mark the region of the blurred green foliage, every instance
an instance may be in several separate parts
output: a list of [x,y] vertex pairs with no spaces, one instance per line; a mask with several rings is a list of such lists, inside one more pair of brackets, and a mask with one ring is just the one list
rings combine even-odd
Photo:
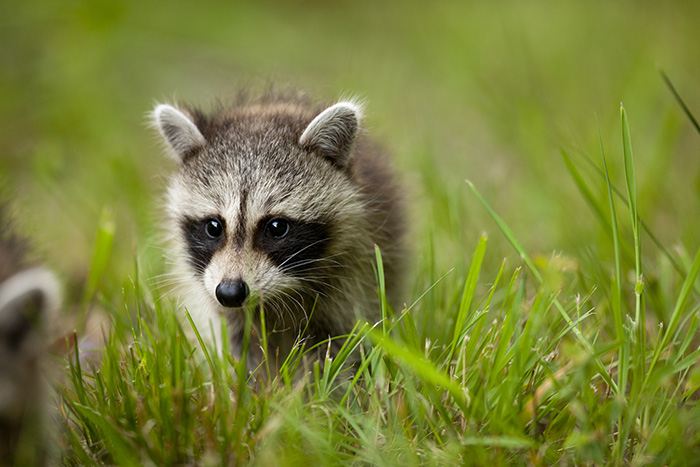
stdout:
[[[146,120],[155,101],[181,99],[207,107],[236,93],[241,88],[263,89],[271,83],[303,89],[324,101],[354,93],[368,100],[367,129],[393,152],[406,183],[416,239],[416,265],[434,242],[436,278],[453,266],[466,275],[466,252],[473,251],[481,231],[496,228],[464,182],[468,178],[510,224],[527,249],[547,256],[556,250],[595,261],[613,248],[607,233],[580,197],[559,155],[562,148],[575,159],[582,153],[600,161],[594,112],[598,115],[614,184],[623,185],[618,109],[621,100],[629,111],[637,165],[639,212],[666,245],[682,243],[692,252],[699,245],[700,173],[697,138],[656,72],[663,66],[691,108],[700,109],[699,2],[516,2],[184,2],[43,0],[0,3],[0,182],[13,202],[19,227],[37,243],[41,255],[74,284],[82,283],[87,273],[100,214],[105,207],[114,212],[117,231],[111,265],[102,288],[115,293],[133,268],[134,249],[160,267],[158,199],[170,166]],[[485,268],[496,269],[502,256],[513,254],[504,240],[494,237]],[[607,199],[605,181],[579,163],[599,200]]]

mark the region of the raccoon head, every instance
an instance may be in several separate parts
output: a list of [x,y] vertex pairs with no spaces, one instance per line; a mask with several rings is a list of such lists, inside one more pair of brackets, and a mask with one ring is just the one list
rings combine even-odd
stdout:
[[252,105],[230,109],[208,117],[197,111],[158,104],[153,113],[154,122],[179,166],[171,181],[167,196],[172,233],[176,240],[175,262],[198,284],[198,291],[221,315],[260,299],[268,303],[280,303],[285,312],[332,286],[329,277],[341,277],[348,272],[346,256],[353,256],[357,248],[357,237],[365,231],[361,191],[352,180],[353,148],[360,127],[361,107],[351,102],[340,102],[319,112],[295,103],[283,102]]

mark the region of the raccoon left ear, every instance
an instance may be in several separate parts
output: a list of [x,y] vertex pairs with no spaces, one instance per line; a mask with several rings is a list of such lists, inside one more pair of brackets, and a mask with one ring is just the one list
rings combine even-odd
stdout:
[[361,106],[351,102],[340,102],[326,109],[311,122],[300,137],[299,143],[303,146],[316,151],[337,165],[344,168],[348,165],[351,153],[359,128],[361,116]]
[[48,322],[54,319],[60,300],[59,285],[54,275],[48,270],[41,268],[33,268],[16,274],[0,284],[0,340],[15,351],[29,342],[35,346],[38,340],[45,333]]
[[152,113],[154,123],[165,140],[177,156],[180,162],[183,161],[195,151],[206,145],[206,140],[191,118],[186,113],[167,104],[161,104],[156,106]]

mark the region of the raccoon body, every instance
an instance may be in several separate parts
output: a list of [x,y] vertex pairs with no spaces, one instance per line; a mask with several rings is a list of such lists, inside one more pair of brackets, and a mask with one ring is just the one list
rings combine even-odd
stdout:
[[12,234],[8,226],[9,222],[0,207],[0,296],[0,465],[38,464],[43,462],[45,452],[44,427],[46,415],[44,385],[45,373],[42,363],[47,347],[47,324],[58,307],[59,297],[58,283],[53,274],[44,268],[33,266],[26,261],[24,241]]
[[[399,190],[386,157],[360,132],[361,106],[351,101],[328,106],[314,106],[301,97],[267,97],[251,101],[242,101],[208,115],[184,106],[157,105],[153,113],[154,122],[179,166],[171,178],[167,193],[168,230],[174,240],[172,255],[184,302],[202,333],[212,330],[216,339],[220,326],[216,319],[225,318],[234,355],[240,352],[245,316],[244,307],[254,307],[255,319],[251,352],[260,349],[261,309],[264,313],[269,354],[281,362],[300,337],[310,346],[327,339],[348,334],[360,317],[373,322],[379,319],[380,312],[374,268],[375,244],[382,252],[387,293],[390,302],[398,303],[404,250],[404,222]],[[252,355],[249,364],[255,368],[262,355]],[[331,345],[332,354],[342,342],[335,340]]]

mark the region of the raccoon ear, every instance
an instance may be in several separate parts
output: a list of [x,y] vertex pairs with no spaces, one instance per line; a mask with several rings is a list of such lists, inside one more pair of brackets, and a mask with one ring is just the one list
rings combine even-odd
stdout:
[[308,126],[300,137],[299,143],[303,146],[316,151],[336,164],[341,167],[347,167],[351,153],[359,128],[361,116],[361,106],[351,102],[340,102],[328,108],[318,115]]
[[180,162],[183,161],[196,150],[204,146],[206,142],[205,138],[190,117],[184,112],[166,104],[158,104],[152,112],[152,116],[154,124],[169,146],[175,154]]
[[52,320],[54,314],[58,307],[59,300],[59,287],[55,276],[47,270],[42,268],[34,268],[16,274],[0,284],[0,338],[9,349],[17,350],[30,340],[32,347],[37,347],[36,339],[45,334],[48,322]]

